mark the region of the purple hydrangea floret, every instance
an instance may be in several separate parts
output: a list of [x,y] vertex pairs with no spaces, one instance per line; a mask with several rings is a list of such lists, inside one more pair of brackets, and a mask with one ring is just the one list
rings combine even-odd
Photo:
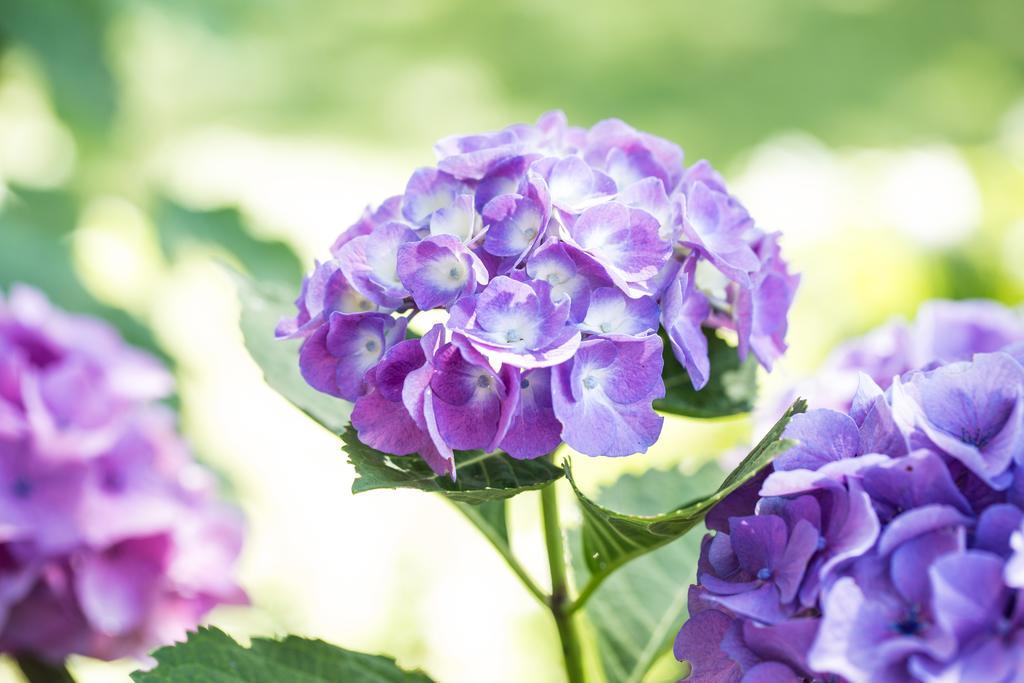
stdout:
[[[742,357],[752,352],[766,369],[784,352],[788,312],[798,281],[781,258],[777,234],[762,231],[707,161],[686,167],[679,146],[616,120],[601,121],[589,130],[570,126],[561,112],[550,112],[531,125],[518,124],[497,132],[445,138],[436,144],[437,165],[415,170],[402,193],[369,210],[334,242],[330,256],[306,278],[296,303],[298,315],[279,324],[278,337],[303,339],[299,360],[303,376],[317,390],[354,402],[353,424],[362,442],[393,455],[420,454],[437,472],[454,475],[454,451],[502,449],[514,458],[538,458],[563,443],[587,455],[623,455],[646,450],[659,437],[662,423],[652,406],[666,392],[661,378],[663,345],[667,344],[697,390],[711,379],[706,331],[720,331]],[[420,342],[404,339],[426,328],[422,321],[440,325]]]
[[[1024,372],[1016,354],[1014,318],[998,307],[973,303],[962,305],[997,314],[1000,324],[988,327],[984,319],[956,328],[923,369],[901,373],[885,380],[886,392],[866,373],[846,409],[818,409],[792,418],[783,436],[795,442],[757,482],[757,496],[744,486],[709,514],[707,525],[715,531],[704,539],[696,583],[689,595],[691,617],[677,635],[675,653],[692,664],[694,681],[847,681],[851,683],[918,681],[1018,682],[1024,667]],[[957,343],[987,347],[965,361]],[[947,314],[960,305],[931,306],[929,315]],[[870,358],[864,369],[872,372],[892,361]],[[1011,352],[990,349],[1003,341]]]
[[[156,359],[125,344],[114,330],[97,319],[70,315],[51,306],[41,292],[15,284],[6,297],[0,295],[0,653],[33,656],[58,663],[73,653],[103,659],[144,655],[157,646],[180,640],[217,604],[243,604],[247,598],[232,577],[244,533],[239,512],[218,500],[215,477],[196,463],[176,430],[174,414],[156,401],[173,391],[172,377]],[[321,299],[325,281],[319,280],[305,291],[307,303]]]

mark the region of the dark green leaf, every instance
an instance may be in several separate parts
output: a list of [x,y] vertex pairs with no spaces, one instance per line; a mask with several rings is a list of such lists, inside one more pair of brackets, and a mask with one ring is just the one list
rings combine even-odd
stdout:
[[252,357],[260,367],[268,384],[285,398],[331,432],[339,434],[345,429],[352,404],[314,390],[303,380],[298,367],[298,349],[301,340],[277,340],[274,335],[274,329],[281,318],[294,312],[293,299],[295,294],[279,283],[258,283],[243,276],[235,275],[241,306],[240,323],[246,347]]
[[224,257],[236,260],[253,278],[262,283],[273,281],[298,289],[303,272],[301,264],[292,249],[282,241],[261,239],[251,235],[237,210],[227,208],[209,211],[196,211],[165,200],[159,206],[156,219],[160,244],[165,253],[170,257],[189,247],[218,247]]
[[349,427],[342,436],[349,459],[356,469],[357,477],[352,487],[354,493],[378,489],[410,488],[441,493],[450,499],[459,502],[475,504],[508,498],[525,491],[546,487],[562,476],[564,472],[546,459],[516,460],[503,453],[462,452],[456,454],[456,480],[435,474],[420,457],[413,455],[399,457],[386,454],[360,443],[354,429]]
[[662,332],[664,344],[664,368],[663,375],[666,388],[665,398],[655,402],[655,408],[662,412],[698,418],[714,418],[746,413],[753,409],[757,393],[757,361],[751,353],[742,363],[735,349],[710,330],[705,330],[708,343],[711,372],[708,384],[698,392],[694,390],[689,376],[674,356],[671,345]]
[[614,511],[589,499],[576,487],[570,468],[566,466],[566,474],[580,502],[583,514],[582,545],[587,568],[598,578],[607,575],[626,562],[675,540],[701,522],[709,509],[753,476],[789,446],[790,442],[782,440],[781,436],[791,416],[806,409],[806,402],[799,398],[713,494],[688,503],[670,512],[652,516],[628,514]]
[[153,655],[157,661],[157,667],[149,671],[136,671],[130,677],[137,683],[330,683],[341,681],[356,683],[432,683],[430,678],[418,671],[411,672],[400,669],[392,658],[353,652],[319,641],[290,636],[280,641],[256,638],[248,649],[243,647],[221,631],[213,628],[201,628],[196,632],[190,633],[186,642],[159,649]]
[[[624,566],[608,577],[587,602],[584,611],[595,633],[599,653],[608,683],[639,683],[655,661],[668,650],[673,637],[687,617],[686,597],[689,584],[694,580],[700,542],[700,535],[688,534]],[[598,494],[597,503],[634,514],[653,514],[671,507],[680,497],[697,498],[712,493],[724,474],[717,465],[710,464],[690,476],[675,470],[665,471],[649,470],[640,476],[626,475]],[[585,583],[590,574],[581,552],[578,531],[572,540],[574,569],[578,583]],[[686,670],[680,663],[672,680],[679,680]]]

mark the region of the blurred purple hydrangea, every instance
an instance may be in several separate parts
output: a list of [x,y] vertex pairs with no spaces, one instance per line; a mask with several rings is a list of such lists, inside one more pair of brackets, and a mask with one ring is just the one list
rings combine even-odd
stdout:
[[[437,166],[415,170],[403,193],[366,214],[334,242],[331,255],[306,278],[297,302],[298,316],[280,323],[278,336],[304,338],[299,361],[304,376],[315,389],[355,402],[353,424],[364,444],[395,455],[418,453],[440,474],[454,474],[453,450],[501,448],[517,459],[539,457],[563,442],[588,455],[620,456],[644,451],[659,438],[662,420],[651,407],[663,395],[661,327],[696,390],[709,381],[708,347],[702,328],[727,331],[737,342],[740,356],[752,352],[766,369],[784,352],[788,310],[798,283],[780,256],[777,234],[763,232],[706,161],[685,168],[680,147],[615,120],[602,121],[589,130],[569,126],[562,112],[550,112],[533,125],[515,125],[498,132],[447,138],[436,144]],[[448,313],[429,341],[404,341],[406,323],[427,308]]]
[[[923,354],[900,362],[916,363],[925,356],[924,368],[903,373],[899,364],[867,355],[866,369],[895,368],[884,389],[866,372],[845,409],[819,409],[792,418],[784,435],[796,443],[776,460],[771,471],[730,496],[707,517],[710,533],[703,541],[696,585],[689,590],[690,618],[676,637],[675,656],[692,664],[694,681],[847,681],[851,683],[919,681],[981,681],[996,683],[1018,682],[1024,667],[1024,428],[1024,371],[1018,355],[1019,322],[998,306],[975,302],[967,304],[933,304],[926,309],[923,326],[940,325],[929,337],[919,336],[903,350]],[[959,360],[969,346],[990,351]],[[965,316],[968,311],[992,315]]]
[[887,389],[896,375],[938,364],[971,359],[974,354],[996,351],[1024,341],[1024,314],[993,301],[983,300],[932,300],[921,305],[913,322],[896,319],[838,347],[829,355],[814,376],[793,388],[771,408],[776,416],[798,395],[807,398],[812,406],[847,409],[857,388],[859,373],[866,373],[881,389]]
[[0,653],[33,655],[57,662],[74,653],[105,659],[143,655],[154,647],[181,638],[218,603],[241,604],[247,599],[232,577],[242,538],[242,524],[238,512],[218,501],[214,477],[195,462],[176,431],[174,413],[155,402],[172,391],[172,377],[153,357],[125,345],[117,333],[102,321],[58,311],[35,289],[15,285],[6,298],[0,295]]

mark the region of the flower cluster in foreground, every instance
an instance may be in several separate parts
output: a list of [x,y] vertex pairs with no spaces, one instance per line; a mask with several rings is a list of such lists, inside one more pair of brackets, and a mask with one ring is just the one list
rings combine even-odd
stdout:
[[707,524],[715,533],[704,538],[697,582],[690,592],[690,618],[676,638],[675,656],[692,664],[694,680],[737,681],[845,680],[855,683],[896,681],[1018,681],[1024,661],[1024,477],[1024,356],[1018,343],[1003,349],[893,377],[887,392],[864,373],[848,410],[819,409],[793,418],[785,435],[797,443],[777,459],[772,470],[731,496],[710,513]]
[[[281,322],[279,337],[305,337],[300,354],[301,373],[315,389],[356,403],[351,420],[362,442],[393,455],[419,453],[437,473],[453,473],[453,450],[502,450],[517,458],[534,458],[550,452],[563,441],[585,454],[619,456],[644,451],[658,439],[662,422],[651,403],[664,395],[661,326],[696,389],[705,386],[710,372],[705,328],[731,330],[742,357],[751,351],[767,369],[783,351],[788,311],[797,282],[780,256],[778,235],[761,231],[706,161],[684,168],[682,149],[668,141],[636,130],[618,120],[602,121],[589,130],[569,126],[560,111],[543,115],[536,125],[515,125],[498,132],[443,139],[436,146],[438,165],[414,171],[403,194],[390,198],[343,233],[332,246],[330,259],[318,265],[302,284],[296,319]],[[432,309],[443,310],[442,320],[419,339],[406,339],[406,327],[415,314]]]
[[213,477],[194,462],[175,429],[173,413],[153,402],[172,390],[172,378],[155,359],[125,345],[115,331],[96,319],[72,316],[51,307],[39,291],[15,285],[6,299],[0,296],[0,653],[31,654],[58,662],[72,653],[107,659],[143,654],[153,647],[182,637],[216,604],[245,602],[245,596],[230,577],[241,544],[241,521],[236,511],[217,502]]

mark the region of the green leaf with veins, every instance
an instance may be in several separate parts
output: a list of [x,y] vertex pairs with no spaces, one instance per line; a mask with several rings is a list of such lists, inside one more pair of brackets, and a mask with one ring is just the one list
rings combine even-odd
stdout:
[[708,511],[717,503],[752,477],[792,443],[782,440],[781,436],[792,415],[806,410],[806,402],[799,398],[737,467],[725,479],[715,492],[687,503],[669,512],[651,516],[628,514],[614,511],[591,500],[580,491],[573,479],[570,466],[566,465],[566,474],[580,503],[583,515],[582,542],[587,568],[597,577],[602,578],[626,562],[673,541],[701,522]]
[[392,658],[355,652],[337,647],[321,641],[289,636],[282,640],[254,638],[249,648],[242,647],[226,634],[216,628],[202,628],[190,634],[185,642],[158,649],[153,654],[158,666],[148,671],[136,671],[130,675],[134,683],[333,683],[339,681],[374,683],[432,683],[431,679],[422,672],[401,670]]
[[[667,652],[674,636],[687,617],[686,600],[689,585],[694,580],[701,539],[700,534],[688,534],[627,564],[608,577],[586,603],[584,612],[596,636],[599,656],[609,683],[640,683],[655,661]],[[713,493],[725,474],[716,464],[709,464],[689,476],[677,470],[664,471],[650,470],[641,475],[626,475],[598,493],[597,504],[634,514],[653,514],[671,507],[680,497],[699,498]],[[578,585],[585,583],[590,576],[581,548],[581,533],[570,533],[573,565]],[[686,673],[685,665],[677,664],[674,681]]]
[[353,493],[385,488],[409,488],[439,493],[456,502],[475,504],[508,498],[528,490],[536,490],[548,486],[563,475],[563,471],[545,458],[530,460],[516,460],[501,452],[487,454],[477,451],[455,453],[456,480],[435,474],[418,455],[396,456],[383,453],[360,442],[354,429],[350,425],[341,436],[350,461],[355,467],[358,475],[352,486]]

